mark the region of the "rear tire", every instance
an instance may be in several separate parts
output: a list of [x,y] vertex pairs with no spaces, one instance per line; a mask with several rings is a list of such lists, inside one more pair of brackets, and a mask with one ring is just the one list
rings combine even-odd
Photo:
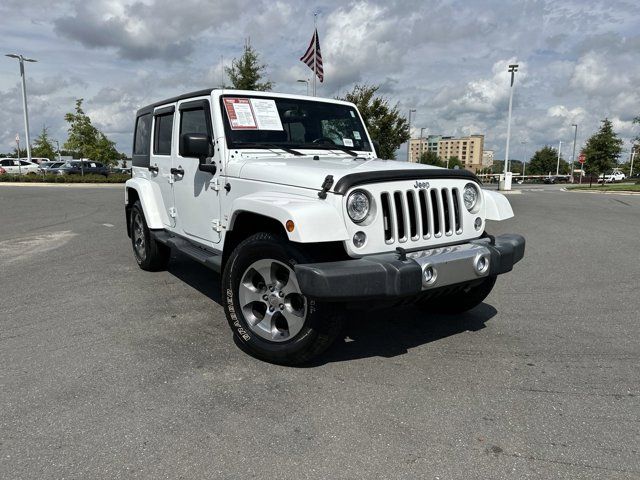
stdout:
[[426,300],[418,302],[419,306],[426,310],[438,313],[451,314],[460,314],[468,311],[474,308],[483,302],[492,290],[496,282],[497,276],[492,276],[487,278],[481,283],[454,294],[444,295],[431,300]]
[[340,332],[341,322],[334,305],[306,298],[299,289],[293,268],[298,263],[305,263],[311,261],[301,250],[289,243],[287,239],[272,233],[257,233],[240,243],[231,253],[224,269],[222,280],[222,300],[229,325],[242,348],[254,356],[268,362],[286,365],[302,364],[317,356],[332,344]]
[[131,209],[130,224],[131,239],[134,256],[141,269],[148,271],[158,271],[166,268],[170,259],[170,248],[158,242],[151,237],[146,221],[142,207],[139,201],[136,201]]

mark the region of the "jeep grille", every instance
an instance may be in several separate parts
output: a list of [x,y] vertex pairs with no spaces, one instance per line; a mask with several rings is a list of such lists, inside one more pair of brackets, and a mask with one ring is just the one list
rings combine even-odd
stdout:
[[462,214],[461,207],[463,203],[461,193],[458,188],[431,188],[417,190],[413,189],[404,191],[382,192],[380,196],[380,203],[382,210],[385,240],[386,244],[401,243],[445,236],[462,235]]

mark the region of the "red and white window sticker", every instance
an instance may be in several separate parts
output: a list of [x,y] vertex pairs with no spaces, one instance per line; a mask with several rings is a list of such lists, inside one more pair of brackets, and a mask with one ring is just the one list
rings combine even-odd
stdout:
[[275,130],[282,131],[283,127],[280,118],[276,105],[275,100],[271,99],[245,98],[224,98],[224,103],[230,125],[233,130]]
[[252,129],[257,129],[257,124],[249,100],[245,98],[224,98],[224,103],[227,113],[229,119],[230,125],[233,130]]

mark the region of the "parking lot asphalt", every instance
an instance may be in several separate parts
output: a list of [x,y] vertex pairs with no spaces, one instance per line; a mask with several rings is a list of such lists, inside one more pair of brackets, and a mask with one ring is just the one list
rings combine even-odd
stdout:
[[331,479],[381,478],[470,479],[640,479],[640,197],[573,193],[540,186],[509,197],[517,218],[488,225],[491,233],[521,232],[528,241],[524,260],[500,279],[484,304],[459,318],[433,315],[414,309],[349,314],[342,339],[317,362],[302,369],[265,364],[248,356],[236,347],[219,302],[220,281],[215,274],[185,258],[174,257],[167,272],[145,273],[136,266],[125,230],[122,188],[59,188],[0,186],[0,477],[10,479],[112,478]]

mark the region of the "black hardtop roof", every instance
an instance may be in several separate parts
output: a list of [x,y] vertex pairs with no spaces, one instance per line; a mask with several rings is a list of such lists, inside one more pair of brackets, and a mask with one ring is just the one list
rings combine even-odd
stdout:
[[150,104],[139,109],[136,113],[136,117],[149,113],[153,113],[153,111],[156,107],[182,100],[206,95],[210,95],[214,88],[208,88],[206,89],[200,90],[187,93]]

